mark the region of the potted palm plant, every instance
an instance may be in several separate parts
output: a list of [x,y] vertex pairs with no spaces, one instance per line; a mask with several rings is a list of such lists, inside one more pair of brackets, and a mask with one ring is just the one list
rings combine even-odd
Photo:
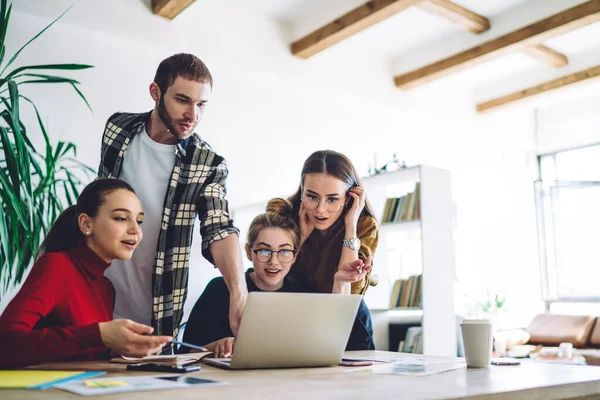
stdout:
[[[62,17],[63,13],[25,44],[6,61],[5,47],[12,7],[7,0],[0,0],[0,209],[2,213],[0,217],[0,301],[3,292],[21,283],[34,258],[34,254],[45,234],[61,211],[76,200],[84,177],[94,174],[95,170],[76,160],[76,145],[69,142],[52,143],[34,101],[22,95],[19,90],[23,85],[40,84],[66,84],[71,86],[79,97],[91,108],[78,86],[79,82],[67,77],[54,75],[57,70],[61,72],[86,69],[92,66],[81,64],[47,64],[23,66],[11,69],[19,54]],[[28,134],[28,127],[33,124],[40,131],[45,145],[35,148]],[[19,114],[22,107],[33,107],[37,120],[24,122]]]

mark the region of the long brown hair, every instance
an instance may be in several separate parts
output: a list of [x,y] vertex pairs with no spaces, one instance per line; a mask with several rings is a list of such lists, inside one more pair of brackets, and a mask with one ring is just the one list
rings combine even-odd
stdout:
[[67,250],[71,248],[77,247],[83,242],[85,237],[79,229],[78,220],[79,215],[83,213],[91,217],[97,216],[99,209],[105,202],[105,197],[112,192],[121,189],[129,191],[135,194],[134,190],[129,184],[122,180],[111,178],[102,178],[94,181],[89,184],[83,189],[78,198],[76,204],[69,207],[60,214],[52,226],[45,238],[36,252],[36,260],[47,252],[55,252]]
[[292,205],[288,200],[280,198],[276,198],[269,201],[266,207],[266,212],[255,217],[251,223],[248,231],[247,240],[247,244],[252,246],[256,240],[261,230],[267,228],[279,228],[285,231],[289,234],[295,251],[298,249],[300,242],[300,233],[299,228],[293,217],[293,209]]
[[[344,154],[331,150],[321,150],[313,153],[308,157],[303,166],[301,174],[301,181],[297,192],[289,198],[295,212],[295,219],[297,220],[297,215],[300,205],[305,176],[312,173],[325,173],[345,183],[348,189],[356,186],[363,187],[362,183],[355,168],[349,159]],[[367,198],[364,208],[361,213],[361,216],[368,216],[375,217],[371,206]],[[346,214],[348,209],[346,208],[342,215]]]

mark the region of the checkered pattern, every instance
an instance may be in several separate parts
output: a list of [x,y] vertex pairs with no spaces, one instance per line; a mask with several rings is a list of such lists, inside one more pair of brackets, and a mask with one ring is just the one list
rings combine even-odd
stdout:
[[[225,184],[228,172],[225,160],[213,151],[211,147],[196,134],[178,143],[175,163],[165,197],[161,228],[159,235],[154,263],[153,284],[153,309],[152,324],[155,334],[164,335],[176,335],[178,327],[183,316],[183,309],[187,293],[189,257],[194,223],[197,215],[201,222],[202,250],[203,255],[209,262],[214,263],[209,247],[212,242],[222,239],[233,233],[240,234],[229,215]],[[106,125],[102,142],[101,158],[98,177],[119,177],[124,156],[132,137],[139,133],[150,116],[150,113],[137,114],[117,113],[110,117]],[[140,177],[145,176],[140,170]]]

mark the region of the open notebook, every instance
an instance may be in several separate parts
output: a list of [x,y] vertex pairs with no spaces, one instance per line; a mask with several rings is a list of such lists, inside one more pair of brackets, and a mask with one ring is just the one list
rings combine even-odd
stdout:
[[198,362],[203,358],[212,355],[212,352],[199,352],[193,353],[171,355],[153,355],[142,357],[130,357],[122,356],[111,359],[111,362],[127,364],[148,363],[154,363],[172,366],[184,366]]

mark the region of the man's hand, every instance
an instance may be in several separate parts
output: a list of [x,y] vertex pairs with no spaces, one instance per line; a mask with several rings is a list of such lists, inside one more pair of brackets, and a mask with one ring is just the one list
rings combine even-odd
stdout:
[[231,337],[227,337],[219,340],[215,344],[214,356],[217,358],[231,358],[235,341],[235,338]]
[[102,340],[104,344],[115,352],[125,356],[136,357],[141,357],[158,352],[164,345],[173,339],[169,336],[144,336],[152,333],[154,328],[125,319],[118,319],[108,322],[99,323],[99,327]]
[[210,246],[210,250],[216,265],[224,279],[230,294],[229,322],[234,336],[237,336],[243,310],[245,305],[248,292],[244,274],[243,265],[238,236],[237,234],[231,234],[223,239],[212,242]]
[[245,306],[247,296],[247,292],[240,296],[235,296],[232,294],[230,298],[229,321],[231,329],[232,329],[233,335],[237,337],[238,332],[242,316],[243,310]]

